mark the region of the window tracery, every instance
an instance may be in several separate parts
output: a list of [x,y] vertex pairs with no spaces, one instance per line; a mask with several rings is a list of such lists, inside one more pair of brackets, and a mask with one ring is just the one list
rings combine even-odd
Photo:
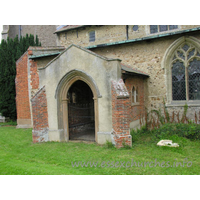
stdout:
[[187,43],[185,43],[180,46],[177,49],[172,56],[171,68],[172,82],[172,100],[200,100],[200,54],[199,50],[195,49],[197,48],[191,44]]

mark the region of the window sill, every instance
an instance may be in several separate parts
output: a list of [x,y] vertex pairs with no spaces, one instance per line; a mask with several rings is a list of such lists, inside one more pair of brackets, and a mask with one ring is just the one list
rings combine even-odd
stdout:
[[174,102],[174,101],[170,103],[166,103],[166,107],[182,107],[186,105],[186,104],[191,107],[197,107],[198,106],[199,108],[200,104],[200,100],[196,100],[198,101],[182,101]]
[[141,104],[138,102],[134,103],[132,103],[131,106],[136,106]]

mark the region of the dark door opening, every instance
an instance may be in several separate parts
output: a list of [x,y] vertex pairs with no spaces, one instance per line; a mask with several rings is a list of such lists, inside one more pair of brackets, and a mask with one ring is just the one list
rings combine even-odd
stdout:
[[94,109],[94,105],[93,94],[90,88],[85,82],[79,80],[74,83],[73,84],[70,88],[67,95],[69,100],[68,103],[68,112],[69,132],[69,140],[80,140],[91,141],[95,141],[95,136]]

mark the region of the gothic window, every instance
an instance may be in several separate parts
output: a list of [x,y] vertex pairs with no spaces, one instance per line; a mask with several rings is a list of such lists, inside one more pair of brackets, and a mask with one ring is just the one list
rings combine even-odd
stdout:
[[134,86],[133,85],[132,92],[132,101],[133,105],[134,103],[138,103],[138,88]]
[[176,29],[178,29],[178,25],[150,25],[150,32],[151,34],[159,32],[167,31],[171,30],[169,31]]
[[173,101],[177,101],[186,100],[186,101],[193,100],[200,100],[200,51],[196,49],[193,45],[185,43],[184,43],[176,49],[176,50],[172,56],[171,68],[172,84],[172,99]]

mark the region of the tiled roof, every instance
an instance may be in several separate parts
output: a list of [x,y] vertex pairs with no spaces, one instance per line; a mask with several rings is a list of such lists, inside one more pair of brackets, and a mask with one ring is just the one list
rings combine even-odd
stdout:
[[28,50],[53,50],[60,49],[58,50],[63,50],[66,48],[63,46],[29,46]]
[[81,27],[86,26],[87,25],[67,25],[65,26],[60,29],[54,32],[56,33],[65,31],[78,28]]
[[121,63],[121,69],[126,72],[131,73],[138,74],[149,77],[149,74],[146,73],[137,69],[130,67],[132,66],[126,65],[125,65]]
[[62,52],[54,52],[52,53],[46,54],[34,55],[28,58],[30,59],[39,58],[51,56],[58,55]]

